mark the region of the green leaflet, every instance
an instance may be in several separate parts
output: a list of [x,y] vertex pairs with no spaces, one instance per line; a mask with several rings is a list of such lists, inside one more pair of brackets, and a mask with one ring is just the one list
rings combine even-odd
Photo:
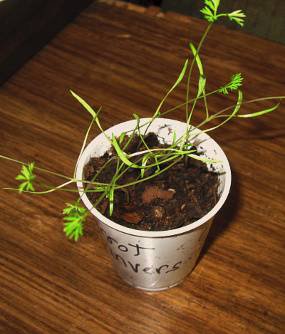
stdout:
[[238,10],[234,11],[228,14],[227,15],[231,21],[235,22],[236,23],[242,27],[243,27],[244,23],[244,18],[247,16],[241,11],[243,10]]
[[220,0],[204,0],[205,7],[199,11],[203,14],[203,15],[206,20],[211,23],[215,22],[217,19],[218,18],[217,13],[220,2]]
[[19,181],[23,181],[18,187],[19,194],[25,191],[29,191],[34,192],[35,190],[33,185],[33,181],[34,181],[36,177],[33,173],[34,167],[35,166],[34,162],[33,162],[26,165],[22,165],[22,167],[20,173],[14,178]]
[[83,236],[83,225],[85,222],[86,218],[89,213],[88,210],[83,207],[77,202],[73,203],[75,204],[67,203],[66,202],[66,206],[63,210],[64,218],[63,217],[64,223],[64,228],[63,230],[67,237],[76,241],[82,236]]
[[26,180],[26,177],[24,175],[20,174],[16,176],[15,179],[18,180]]
[[111,139],[112,144],[120,159],[128,166],[134,168],[141,168],[141,167],[135,164],[128,159],[126,153],[122,151],[122,150],[118,143],[113,133],[112,135],[112,141]]
[[[87,110],[95,121],[97,125],[101,132],[105,134],[105,133],[101,125],[99,120],[98,115],[101,110],[101,107],[99,108],[97,112],[95,112],[93,108],[83,99],[78,95],[71,90],[70,91],[70,92],[77,101]],[[105,136],[108,138],[106,135]]]
[[213,23],[222,17],[228,17],[229,19],[242,27],[244,24],[244,18],[247,16],[241,11],[243,10],[236,10],[230,13],[222,13],[218,14],[218,9],[220,2],[220,0],[204,0],[204,5],[206,6],[199,11],[203,14],[204,19],[211,23]]
[[171,91],[181,82],[184,77],[186,70],[188,66],[188,59],[187,59],[184,64],[183,68],[177,80],[173,86],[170,91]]
[[65,215],[80,214],[82,215],[86,213],[87,211],[86,209],[79,204],[77,203],[72,204],[70,203],[66,203],[66,207],[63,210],[63,214]]
[[195,59],[197,66],[199,70],[200,75],[204,75],[203,65],[202,64],[201,59],[195,47],[192,43],[189,43],[189,46]]
[[202,95],[205,90],[206,83],[206,79],[204,75],[204,71],[201,59],[194,45],[193,45],[190,41],[189,46],[191,50],[198,68],[200,74],[199,78],[198,87],[197,98],[198,98]]
[[184,77],[188,66],[188,59],[186,59],[185,64],[184,62],[183,68],[178,77],[178,78],[174,84],[166,94],[158,106],[154,114],[153,118],[157,117],[159,115],[160,111],[161,108],[166,99],[175,88],[177,87]]
[[90,105],[78,95],[74,92],[71,89],[70,92],[73,96],[91,115],[94,119],[98,116],[97,115],[96,113]]
[[204,76],[200,75],[199,79],[198,88],[197,98],[201,96],[203,93],[205,89],[206,82],[206,78]]
[[[82,222],[80,218],[75,218],[71,221],[65,222],[63,231],[64,231],[66,235],[69,239],[73,239],[74,241],[78,241],[81,236],[83,236],[83,226]],[[65,220],[67,220],[66,218]]]
[[231,81],[224,86],[220,87],[218,91],[220,93],[225,94],[223,95],[228,95],[228,91],[234,91],[238,89],[238,88],[242,86],[243,81],[243,77],[242,77],[241,73],[237,73],[233,75],[232,74]]

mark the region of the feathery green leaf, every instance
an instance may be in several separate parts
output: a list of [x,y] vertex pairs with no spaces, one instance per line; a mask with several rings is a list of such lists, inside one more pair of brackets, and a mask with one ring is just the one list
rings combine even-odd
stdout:
[[243,27],[244,23],[244,19],[246,16],[246,14],[241,10],[237,10],[232,12],[227,14],[227,15],[231,21],[235,22],[236,23],[242,27]]
[[72,204],[70,203],[66,203],[66,207],[63,209],[64,219],[63,217],[64,223],[64,231],[67,237],[76,241],[82,236],[83,236],[83,229],[86,218],[88,214],[88,210],[83,207],[76,202],[76,203]]
[[234,91],[238,89],[238,88],[242,86],[243,81],[243,77],[242,77],[241,73],[236,73],[231,77],[231,81],[224,86],[221,87],[218,91],[223,94],[226,95],[228,95],[229,91]]
[[220,2],[220,0],[204,0],[204,3],[205,7],[199,11],[203,14],[203,15],[206,20],[211,23],[215,22],[218,18],[218,17],[217,13]]
[[129,160],[126,153],[124,152],[123,151],[119,145],[113,133],[112,135],[112,139],[111,141],[113,146],[119,157],[122,161],[124,163],[128,166],[131,167],[135,168],[139,168],[141,167],[137,165]]
[[33,173],[34,167],[34,162],[33,162],[26,165],[22,165],[22,167],[20,173],[14,178],[19,181],[23,181],[18,187],[19,194],[25,191],[35,191],[33,184],[33,180],[34,181],[36,177]]

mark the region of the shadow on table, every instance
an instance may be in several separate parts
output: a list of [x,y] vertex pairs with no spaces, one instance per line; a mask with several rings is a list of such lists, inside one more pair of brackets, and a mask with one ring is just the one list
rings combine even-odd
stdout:
[[228,197],[224,205],[215,217],[207,238],[201,252],[196,265],[197,265],[210,248],[215,242],[217,238],[223,234],[230,226],[234,221],[234,219],[241,205],[239,184],[237,175],[232,169],[232,183],[230,192]]

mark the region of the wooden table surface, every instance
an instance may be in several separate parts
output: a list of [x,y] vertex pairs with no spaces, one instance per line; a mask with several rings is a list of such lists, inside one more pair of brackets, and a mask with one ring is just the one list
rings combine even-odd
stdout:
[[[85,237],[77,243],[69,242],[62,232],[61,211],[65,203],[75,199],[71,193],[57,193],[42,197],[20,195],[5,191],[0,192],[1,228],[1,301],[0,332],[4,334],[103,333],[159,334],[172,333],[285,333],[284,254],[284,133],[284,104],[277,112],[260,119],[248,121],[237,121],[211,135],[223,146],[233,168],[233,184],[230,198],[216,218],[198,265],[190,276],[178,287],[159,293],[147,293],[127,286],[113,271],[110,259],[93,220],[87,225]],[[167,89],[174,81],[188,53],[187,44],[190,39],[196,43],[206,25],[204,21],[171,14],[158,14],[155,8],[145,9],[108,1],[91,6],[69,25],[0,88],[0,154],[8,155],[24,161],[35,161],[37,165],[71,175],[89,119],[89,117],[69,94],[68,89],[72,88],[96,107],[103,104],[102,121],[105,127],[130,119],[133,112],[146,116],[150,115]],[[216,25],[202,53],[209,76],[208,83],[209,89],[225,83],[233,73],[242,72],[245,77],[244,89],[246,99],[268,95],[284,95],[285,61],[285,47]],[[15,185],[14,178],[20,166],[1,160],[0,187]],[[183,99],[183,86],[170,97],[169,105],[173,106]],[[220,96],[211,101],[212,111],[224,105]],[[244,112],[255,111],[256,107],[249,105]],[[182,120],[182,110],[177,117]]]

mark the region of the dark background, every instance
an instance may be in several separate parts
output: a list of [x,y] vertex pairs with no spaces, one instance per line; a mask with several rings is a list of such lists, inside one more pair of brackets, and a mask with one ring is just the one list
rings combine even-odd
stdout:
[[[42,47],[59,31],[69,22],[73,20],[81,11],[95,0],[5,0],[0,2],[0,84],[5,82],[21,65]],[[221,10],[230,11],[243,8],[247,15],[246,23],[242,31],[277,42],[285,44],[285,0],[221,0]],[[173,11],[197,17],[201,17],[199,10],[203,7],[203,0],[126,0],[124,1],[146,6],[160,6],[162,11]],[[233,24],[227,23],[232,28],[234,28]]]
[[[246,32],[267,39],[285,44],[285,0],[221,0],[220,8],[224,11],[231,11],[239,9],[243,9],[246,14],[247,14],[246,23],[243,29]],[[203,0],[127,0],[125,1],[140,4],[146,6],[154,5],[161,6],[162,11],[173,11],[197,17],[201,17],[200,10],[203,6]]]

